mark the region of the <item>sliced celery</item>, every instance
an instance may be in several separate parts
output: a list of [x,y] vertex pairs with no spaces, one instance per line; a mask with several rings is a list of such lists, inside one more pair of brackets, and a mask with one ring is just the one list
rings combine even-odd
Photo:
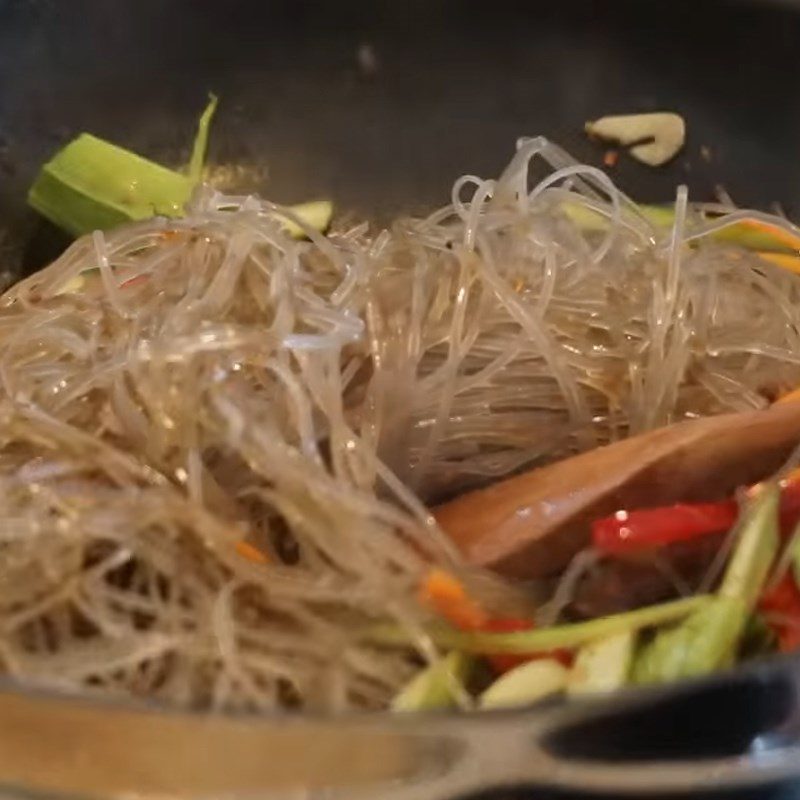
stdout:
[[638,657],[633,676],[639,683],[664,683],[686,677],[708,674],[733,663],[747,625],[779,546],[778,525],[779,488],[775,485],[767,485],[752,503],[741,523],[741,531],[721,584],[715,596],[703,607],[693,613],[677,626],[659,632]]
[[771,565],[779,548],[779,527],[778,514],[780,498],[780,488],[773,484],[764,487],[753,502],[744,517],[740,534],[718,592],[720,596],[739,599],[750,609],[756,604]]
[[634,680],[638,683],[667,683],[683,678],[708,674],[730,665],[733,659],[735,647],[740,638],[747,620],[747,606],[738,598],[716,597],[708,605],[694,613],[678,626],[658,633],[651,643],[643,649],[634,667]]
[[[604,637],[627,631],[635,631],[675,622],[704,607],[712,599],[704,594],[684,598],[586,621],[517,632],[468,632],[442,626],[432,626],[426,629],[432,640],[440,646],[472,653],[517,654],[535,653],[560,648],[573,648]],[[407,631],[396,625],[379,625],[370,628],[363,633],[367,639],[388,644],[412,643],[412,639]]]
[[452,652],[430,665],[414,677],[393,699],[391,706],[393,711],[416,711],[455,707],[457,703],[457,692],[467,679],[474,662],[467,655],[457,652]]

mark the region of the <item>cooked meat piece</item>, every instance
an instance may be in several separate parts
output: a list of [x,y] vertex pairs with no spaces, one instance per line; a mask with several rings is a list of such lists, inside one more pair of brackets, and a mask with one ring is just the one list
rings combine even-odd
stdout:
[[666,600],[679,594],[681,589],[696,591],[706,575],[720,546],[724,540],[724,535],[713,535],[660,548],[657,553],[642,553],[635,557],[606,559],[600,563],[578,583],[574,600],[569,610],[580,618],[590,618],[620,612]]

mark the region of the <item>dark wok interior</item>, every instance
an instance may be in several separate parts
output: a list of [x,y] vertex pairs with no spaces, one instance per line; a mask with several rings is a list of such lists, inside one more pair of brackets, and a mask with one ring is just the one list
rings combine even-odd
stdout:
[[[789,214],[800,213],[800,100],[794,84],[800,41],[800,10],[789,4],[703,0],[654,4],[625,0],[471,4],[447,2],[368,3],[348,0],[327,4],[241,0],[224,3],[146,0],[130,3],[89,0],[0,0],[0,268],[16,275],[42,265],[61,248],[63,240],[25,208],[25,192],[39,164],[73,135],[84,129],[174,165],[186,157],[194,121],[209,89],[219,93],[222,102],[212,138],[211,162],[242,167],[244,189],[256,189],[282,202],[330,195],[342,211],[378,220],[444,203],[453,179],[464,172],[493,176],[504,165],[519,135],[546,134],[589,163],[601,164],[603,148],[585,139],[582,123],[601,114],[648,110],[676,110],[688,122],[687,148],[668,167],[654,171],[623,157],[611,175],[636,199],[669,201],[678,182],[688,182],[694,199],[712,199],[719,184],[740,204],[765,207],[778,202]],[[615,728],[576,728],[550,743],[564,755],[609,759],[614,748],[638,740],[644,759],[664,755],[676,741],[691,742],[691,756],[746,753],[754,744],[779,750],[792,737],[792,709],[798,704],[793,661],[784,660],[692,701],[692,705]],[[780,785],[734,795],[800,797],[798,786]],[[528,789],[513,797],[565,797],[543,789]],[[717,725],[697,724],[703,713],[716,716]],[[676,732],[665,739],[654,734],[665,727]],[[725,726],[726,737],[714,739],[717,726]]]
[[[341,210],[382,218],[443,203],[454,178],[465,172],[493,176],[506,161],[518,136],[543,134],[561,143],[577,157],[599,165],[604,149],[584,138],[582,123],[601,114],[663,109],[679,111],[688,119],[688,147],[669,167],[654,171],[623,157],[613,173],[624,189],[641,200],[670,200],[678,182],[688,182],[695,199],[713,199],[715,186],[722,184],[739,204],[765,207],[776,201],[789,211],[800,207],[800,165],[796,157],[800,108],[783,82],[795,70],[800,17],[791,7],[762,2],[673,2],[655,7],[648,3],[577,0],[530,4],[501,1],[483,5],[442,2],[312,4],[293,2],[117,2],[34,0],[1,0],[0,11],[0,220],[12,242],[29,242],[35,221],[24,210],[24,192],[40,162],[73,134],[85,129],[174,164],[185,157],[194,121],[209,89],[220,93],[222,101],[210,152],[216,163],[245,166],[245,188],[258,188],[282,202],[331,195]],[[26,261],[31,265],[51,254],[34,252]]]

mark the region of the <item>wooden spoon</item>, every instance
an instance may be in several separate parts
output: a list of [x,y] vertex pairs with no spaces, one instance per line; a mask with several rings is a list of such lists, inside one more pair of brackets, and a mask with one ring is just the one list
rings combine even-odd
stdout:
[[776,404],[767,409],[691,420],[655,430],[502,481],[485,489],[470,492],[433,509],[436,520],[472,564],[494,570],[506,576],[521,578],[544,577],[559,572],[589,541],[589,522],[624,508],[655,506],[679,501],[712,500],[729,496],[737,487],[754,483],[778,469],[800,440],[800,401]]

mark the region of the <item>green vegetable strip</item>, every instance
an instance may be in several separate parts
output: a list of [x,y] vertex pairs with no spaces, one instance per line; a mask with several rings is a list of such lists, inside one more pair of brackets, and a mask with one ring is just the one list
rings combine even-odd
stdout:
[[690,616],[677,627],[660,632],[649,645],[642,650],[635,665],[633,678],[636,683],[666,683],[689,677],[709,674],[732,663],[734,658],[736,646],[747,618],[746,608],[740,600],[726,598],[715,598],[708,605]]
[[[432,640],[440,647],[474,653],[511,654],[525,654],[561,648],[577,647],[587,642],[626,631],[632,631],[677,621],[704,606],[710,599],[706,596],[695,596],[583,622],[527,631],[503,633],[465,632],[439,626],[426,629]],[[402,628],[393,625],[373,627],[364,635],[371,640],[387,644],[413,644],[413,638]]]
[[203,169],[206,157],[210,126],[219,100],[216,95],[210,94],[208,104],[200,118],[187,171],[189,179],[196,185],[201,182]]
[[767,575],[779,547],[778,522],[778,512],[780,497],[780,489],[775,483],[764,487],[749,509],[743,522],[741,532],[718,593],[720,597],[740,599],[750,610],[754,607],[760,594]]
[[98,229],[107,229],[129,221],[146,219],[156,215],[175,217],[182,215],[184,206],[201,177],[207,146],[210,126],[217,104],[217,99],[213,94],[199,121],[187,175],[166,168],[125,149],[86,133],[82,134],[62,149],[44,166],[29,192],[28,201],[32,207],[59,227],[76,236]]
[[733,663],[744,632],[779,546],[778,527],[779,488],[773,484],[765,487],[751,505],[742,522],[738,541],[717,594],[704,606],[694,612],[677,627],[660,632],[638,657],[634,672],[635,681],[642,683],[666,683],[686,677],[708,674]]
[[76,236],[98,229],[105,229],[133,220],[145,219],[155,215],[180,216],[194,186],[189,178],[85,132],[61,150],[44,166],[29,192],[28,201],[32,207],[59,227]]
[[[578,203],[564,202],[561,207],[568,218],[581,230],[595,232],[605,232],[609,226],[609,220],[607,216]],[[650,224],[667,229],[674,223],[674,212],[671,208],[656,206],[638,205],[637,209]]]
[[[28,195],[28,204],[56,225],[74,236],[79,236],[95,230],[105,230],[133,220],[142,220],[157,215],[172,217],[182,216],[185,204],[201,179],[207,149],[210,127],[219,100],[212,94],[199,122],[186,174],[171,170],[125,149],[86,133],[82,134],[58,152],[41,170]],[[333,209],[330,201],[314,201],[291,207],[292,211],[314,229],[325,230],[329,225]],[[290,235],[300,239],[304,234],[304,229],[288,218],[283,225]]]
[[[329,226],[333,213],[333,204],[326,200],[311,201],[288,207],[293,213],[317,231],[325,231]],[[301,238],[305,236],[303,229],[292,220],[287,219],[283,221],[283,226],[289,235],[295,238]]]
[[[737,222],[708,235],[716,242],[735,244],[749,250],[777,252],[796,254],[797,250],[789,245],[778,237],[767,232]],[[608,217],[579,204],[567,202],[562,205],[564,213],[581,230],[602,232],[608,229]],[[657,227],[668,229],[674,224],[674,210],[670,207],[641,205],[637,208],[644,218]]]

